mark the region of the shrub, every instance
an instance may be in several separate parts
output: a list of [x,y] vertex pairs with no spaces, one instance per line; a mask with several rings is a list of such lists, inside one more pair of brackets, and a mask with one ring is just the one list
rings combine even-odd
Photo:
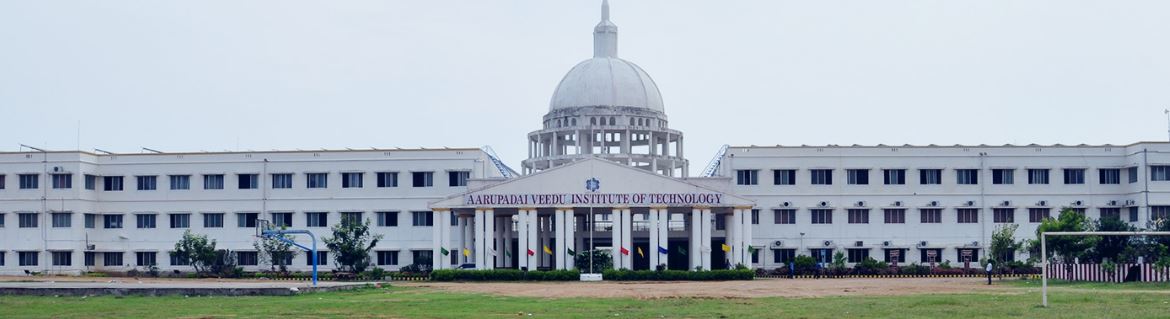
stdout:
[[572,281],[579,280],[580,276],[580,271],[574,270],[531,271],[527,272],[514,269],[470,270],[443,269],[432,271],[430,275],[431,280],[438,281]]

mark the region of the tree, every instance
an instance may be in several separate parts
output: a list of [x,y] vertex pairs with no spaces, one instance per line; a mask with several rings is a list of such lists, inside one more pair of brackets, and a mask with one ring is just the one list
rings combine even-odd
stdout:
[[[1109,261],[1118,261],[1121,254],[1130,244],[1131,236],[1096,236],[1095,245],[1090,256],[1086,256],[1091,260],[1100,262]],[[1097,231],[1133,231],[1137,229],[1116,217],[1104,217],[1094,222],[1093,228]]]
[[1021,248],[1022,244],[1016,241],[1014,235],[1019,226],[1018,224],[1006,224],[996,227],[992,234],[990,249],[991,257],[995,264],[999,264],[1007,261],[1010,259],[1014,260],[1014,254]]
[[583,251],[576,254],[574,262],[576,268],[582,272],[588,272],[591,270],[590,265],[590,260],[592,260],[592,271],[599,273],[602,271],[607,270],[613,267],[613,261],[609,251],[607,250],[590,250],[588,251]]
[[364,222],[343,222],[332,227],[332,237],[324,239],[326,246],[333,254],[338,270],[351,272],[356,274],[365,270],[370,264],[370,252],[382,238],[382,235],[371,235],[369,231],[369,219]]
[[[1046,241],[1048,253],[1066,265],[1066,271],[1071,273],[1073,264],[1076,258],[1083,256],[1096,240],[1086,236],[1049,236]],[[1041,234],[1045,232],[1075,232],[1088,230],[1091,226],[1090,221],[1082,214],[1068,208],[1064,208],[1056,219],[1045,219],[1038,227],[1036,231],[1036,242],[1040,241]]]
[[208,239],[206,235],[197,235],[188,230],[184,232],[180,241],[175,244],[173,254],[193,267],[197,273],[204,273],[217,263],[218,255],[216,249],[216,241]]
[[273,271],[287,272],[287,268],[288,264],[286,262],[290,260],[293,253],[291,250],[291,243],[278,239],[277,237],[287,240],[291,240],[290,236],[283,234],[279,234],[272,236],[263,236],[252,244],[258,253],[258,257],[261,263],[266,263],[270,264],[270,269]]

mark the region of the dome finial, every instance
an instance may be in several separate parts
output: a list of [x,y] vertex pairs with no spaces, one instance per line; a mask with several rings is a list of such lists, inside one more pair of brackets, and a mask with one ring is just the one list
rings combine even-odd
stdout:
[[602,21],[608,21],[610,16],[609,11],[609,7],[608,0],[603,0],[602,7]]
[[603,0],[602,5],[602,18],[599,24],[595,27],[594,34],[594,57],[616,57],[617,47],[617,27],[610,20],[610,14],[608,0]]

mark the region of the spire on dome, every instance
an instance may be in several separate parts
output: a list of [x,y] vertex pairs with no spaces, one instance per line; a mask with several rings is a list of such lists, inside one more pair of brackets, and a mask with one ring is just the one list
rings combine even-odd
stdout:
[[610,14],[608,0],[603,0],[602,5],[602,17],[600,23],[595,27],[594,34],[594,57],[617,57],[617,27],[610,20]]

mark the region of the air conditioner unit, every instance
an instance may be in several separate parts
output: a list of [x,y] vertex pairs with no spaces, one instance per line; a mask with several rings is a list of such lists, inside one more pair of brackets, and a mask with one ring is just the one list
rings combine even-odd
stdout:
[[1108,206],[1118,206],[1118,203],[1120,203],[1116,200],[1111,200],[1108,202]]
[[829,202],[825,201],[821,201],[818,205],[820,207],[827,207],[829,206]]
[[1046,206],[1048,205],[1047,201],[1043,200],[1039,201],[1038,201],[1036,205],[1039,206]]
[[928,242],[926,241],[921,241],[916,245],[919,247],[926,247],[928,244]]
[[903,206],[903,202],[901,201],[897,201],[893,202],[893,204],[894,207],[899,207]]
[[773,245],[773,247],[783,247],[783,242],[778,240],[772,243]]
[[973,201],[966,201],[964,204],[969,207],[975,205],[975,202]]
[[857,201],[855,204],[856,207],[862,207],[866,206],[866,202],[864,201]]
[[829,240],[827,240],[823,242],[823,245],[826,247],[832,246],[833,242]]
[[1000,206],[1005,206],[1003,207],[1010,206],[1011,206],[1011,202],[1009,201],[1004,201],[1002,202],[1001,202]]
[[1133,200],[1126,200],[1126,205],[1135,205],[1135,201]]
[[1073,206],[1083,206],[1083,201],[1079,200],[1072,202]]
[[864,242],[862,241],[855,241],[854,246],[856,247],[860,247],[864,246]]
[[883,241],[882,244],[883,247],[888,247],[892,245],[891,241]]
[[930,201],[928,204],[928,206],[935,207],[939,206],[939,202],[937,201]]
[[95,250],[96,249],[96,245],[94,244],[89,244],[86,246],[86,250],[91,251]]
[[54,166],[52,169],[53,172],[59,172],[63,171],[63,168],[59,166]]
[[978,241],[974,241],[969,245],[974,246],[979,246],[979,242]]
[[785,201],[786,202],[782,202],[781,205],[783,207],[789,207],[791,206],[791,202]]

